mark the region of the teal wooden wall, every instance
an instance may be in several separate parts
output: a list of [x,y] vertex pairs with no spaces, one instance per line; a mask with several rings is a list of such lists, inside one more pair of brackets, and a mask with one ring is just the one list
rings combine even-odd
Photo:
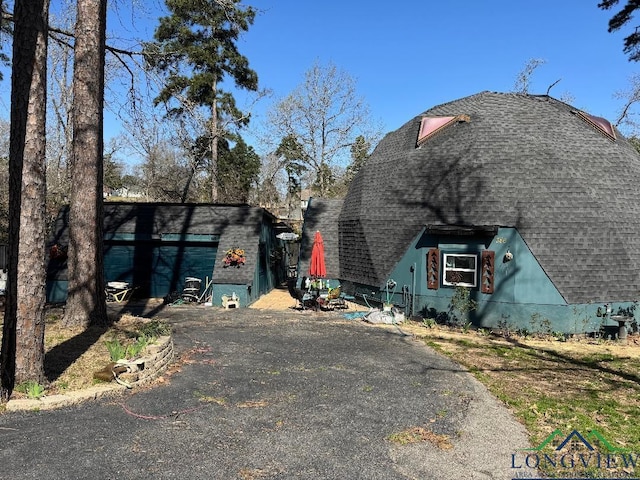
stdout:
[[[202,291],[206,285],[206,279],[211,279],[218,245],[217,241],[211,241],[211,236],[192,236],[183,242],[175,241],[171,236],[164,239],[149,239],[138,241],[131,239],[113,239],[105,240],[104,254],[105,262],[105,281],[124,281],[136,287],[135,296],[142,298],[162,298],[174,291],[182,292],[186,276],[201,278]],[[63,303],[67,297],[67,283],[65,279],[52,278],[47,281],[47,301],[51,303]]]
[[[215,260],[220,243],[220,235],[204,233],[181,233],[184,225],[179,224],[173,225],[165,219],[162,228],[169,233],[159,233],[158,228],[150,223],[151,216],[148,212],[141,227],[132,231],[126,219],[121,219],[126,228],[119,224],[106,231],[104,241],[105,281],[125,281],[136,287],[135,296],[142,298],[161,298],[173,292],[183,292],[186,277],[195,277],[201,279],[202,291],[213,277]],[[253,242],[252,252],[259,250],[254,260],[248,263],[251,269],[245,275],[228,280],[244,284],[240,285],[215,285],[213,302],[219,304],[222,295],[236,293],[241,299],[241,305],[247,306],[258,298],[286,280],[286,261],[277,254],[285,243],[275,237],[275,218],[263,210],[261,216],[257,213],[255,229],[260,228],[258,235],[253,228],[247,230],[244,224],[239,225],[236,234],[247,237],[247,241]],[[52,303],[65,302],[67,295],[67,277],[66,264],[50,265],[47,280],[47,300]],[[60,233],[65,231],[66,223],[60,223]],[[195,232],[203,231],[202,226],[196,226]],[[206,218],[200,218],[200,222],[206,225]],[[171,233],[173,229],[179,233]]]
[[263,295],[269,292],[274,288],[286,280],[285,260],[283,255],[278,255],[278,252],[284,252],[284,242],[276,238],[273,226],[270,222],[263,222],[260,235],[260,243],[258,251],[257,266],[254,275],[253,287],[248,298],[248,304],[252,303]]
[[[450,312],[451,300],[456,288],[442,285],[442,253],[479,253],[485,249],[495,251],[495,288],[493,294],[482,294],[479,288],[471,289],[470,297],[477,302],[477,309],[466,316],[465,321],[471,321],[476,327],[522,329],[530,331],[548,331],[570,333],[577,333],[598,331],[603,324],[610,326],[618,324],[598,315],[598,308],[603,308],[605,304],[568,304],[544,271],[515,228],[499,228],[496,236],[488,238],[418,234],[389,276],[398,284],[392,302],[402,305],[407,313],[423,317],[434,317],[445,318],[444,313]],[[441,255],[440,287],[436,290],[427,289],[427,255],[430,248],[439,248]],[[375,307],[385,298],[384,285],[374,286],[357,285],[355,290]],[[612,313],[635,312],[635,304],[631,302],[611,303]],[[514,255],[511,261],[504,261],[507,250]]]
[[136,287],[136,296],[144,298],[161,298],[174,291],[183,291],[185,277],[201,278],[203,290],[205,287],[207,278],[211,279],[217,248],[217,243],[187,241],[183,242],[169,241],[125,242],[121,241],[117,242],[105,242],[105,281],[125,281]]
[[46,283],[46,298],[48,303],[53,304],[63,303],[66,301],[68,292],[68,280],[48,279]]
[[223,295],[230,296],[234,293],[238,296],[241,309],[249,305],[268,292],[286,280],[286,262],[284,256],[278,256],[275,252],[284,251],[284,242],[276,238],[273,226],[270,222],[264,221],[261,226],[258,252],[254,262],[249,262],[250,265],[256,265],[253,274],[253,280],[251,285],[229,284],[218,283],[213,285],[212,301],[215,306],[221,306]]
[[239,301],[239,307],[242,308],[246,307],[255,300],[250,292],[251,288],[247,285],[231,284],[214,284],[212,291],[212,301],[214,306],[222,306],[222,296],[225,295],[230,297],[235,293]]

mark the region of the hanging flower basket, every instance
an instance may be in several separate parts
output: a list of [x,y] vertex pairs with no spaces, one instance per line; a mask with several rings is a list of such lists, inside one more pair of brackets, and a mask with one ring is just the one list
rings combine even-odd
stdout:
[[65,260],[67,257],[67,253],[68,249],[66,246],[62,246],[58,244],[53,244],[50,248],[49,254],[51,259],[53,259],[61,261]]
[[241,265],[245,264],[246,259],[244,250],[239,248],[232,248],[227,251],[224,260],[224,268],[231,267],[235,267],[240,268]]

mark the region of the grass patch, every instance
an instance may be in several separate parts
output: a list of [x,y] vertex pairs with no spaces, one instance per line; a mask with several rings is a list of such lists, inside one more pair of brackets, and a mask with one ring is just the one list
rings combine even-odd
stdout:
[[405,430],[390,435],[388,439],[390,442],[401,446],[414,443],[425,442],[429,442],[443,450],[448,450],[454,448],[448,436],[441,434],[437,434],[423,427],[412,427]]
[[239,408],[263,408],[269,406],[269,403],[265,400],[260,400],[258,401],[247,401],[238,403],[235,405]]
[[[596,342],[583,338],[566,341],[552,336],[546,339],[511,337],[507,338],[471,331],[466,333],[440,327],[425,328],[420,324],[404,326],[424,340],[427,345],[452,358],[465,367],[514,413],[527,429],[533,446],[539,445],[555,431],[560,430],[566,436],[574,430],[586,435],[595,430],[613,446],[635,454],[640,453],[640,424],[635,419],[640,408],[640,341],[624,345],[611,342]],[[620,465],[606,471],[608,476],[631,475],[640,476],[640,467]],[[587,468],[577,467],[573,473],[594,474]],[[559,472],[545,472],[550,475]]]
[[137,332],[139,336],[145,337],[149,339],[153,339],[171,334],[171,327],[167,323],[156,320],[152,320],[144,323],[137,328]]
[[[124,348],[125,356],[119,358],[130,358],[140,353],[145,346],[159,336],[170,333],[170,328],[165,322],[151,321],[127,314],[111,318],[113,324],[107,328],[91,326],[86,329],[70,328],[62,326],[63,309],[52,307],[46,312],[45,341],[45,374],[48,380],[45,394],[50,395],[85,389],[97,383],[92,374],[104,368],[111,360],[114,354],[111,350],[120,350],[117,344]],[[18,385],[14,390],[12,398],[24,398],[39,394],[32,386],[30,395],[25,387]],[[0,339],[3,331],[0,327]],[[121,351],[115,355],[123,355]],[[2,319],[0,311],[0,326]]]
[[46,391],[45,387],[37,382],[33,381],[28,381],[15,387],[16,391],[25,395],[30,399],[39,399],[44,396]]

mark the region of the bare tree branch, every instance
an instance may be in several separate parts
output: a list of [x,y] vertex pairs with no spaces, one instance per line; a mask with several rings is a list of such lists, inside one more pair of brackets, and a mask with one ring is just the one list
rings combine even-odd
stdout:
[[516,93],[526,94],[529,93],[531,81],[533,74],[538,67],[546,63],[545,59],[529,59],[526,63],[522,70],[517,74],[516,80],[514,84],[513,91]]
[[550,90],[562,80],[560,79],[559,79],[554,82],[547,88],[546,95],[549,96]]

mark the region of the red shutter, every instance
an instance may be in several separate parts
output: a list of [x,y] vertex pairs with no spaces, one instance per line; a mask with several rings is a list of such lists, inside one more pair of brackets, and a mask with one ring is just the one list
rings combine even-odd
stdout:
[[440,252],[438,248],[433,248],[428,251],[427,258],[427,283],[428,289],[432,289],[437,290],[439,287],[440,263]]
[[494,283],[495,261],[495,252],[488,250],[483,250],[481,257],[481,292],[487,294],[492,294],[494,291]]

